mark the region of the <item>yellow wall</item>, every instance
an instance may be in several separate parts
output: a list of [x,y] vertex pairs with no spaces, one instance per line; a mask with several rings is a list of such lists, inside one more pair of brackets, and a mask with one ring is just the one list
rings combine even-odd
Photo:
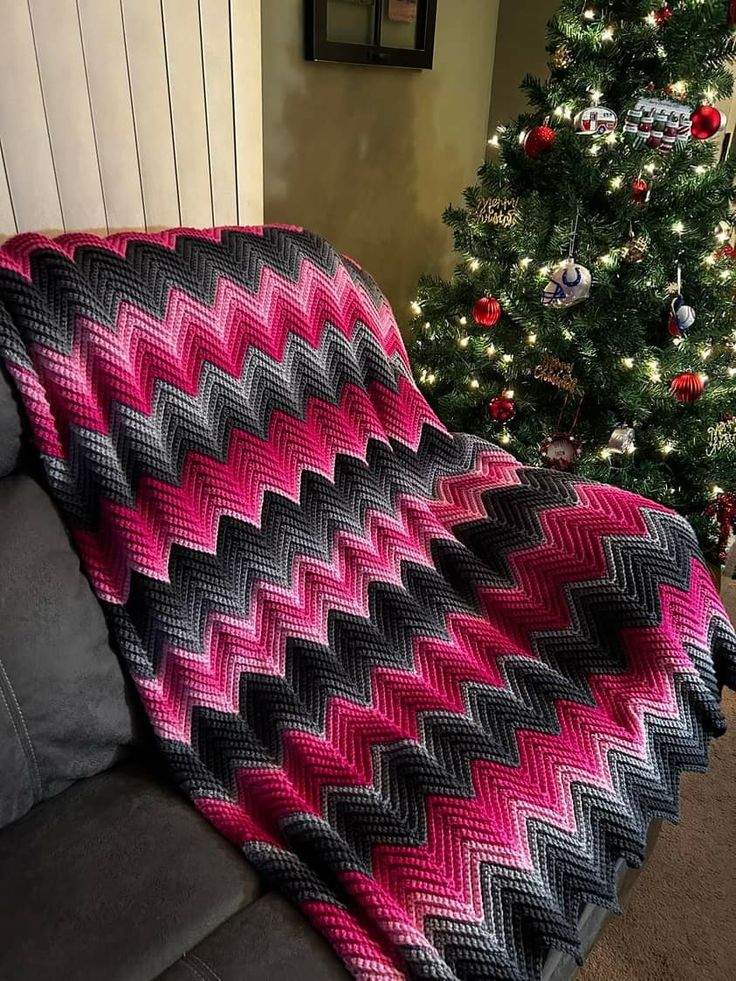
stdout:
[[407,307],[421,272],[447,272],[452,267],[451,238],[440,219],[446,204],[459,201],[462,190],[471,181],[484,155],[499,0],[443,0],[439,1],[434,70],[422,72],[306,62],[303,58],[302,0],[264,0],[262,7],[263,54],[265,220],[300,224],[317,230],[371,271],[394,304],[400,323],[407,321]]
[[501,6],[498,19],[498,42],[494,66],[490,118],[490,131],[494,130],[498,124],[514,118],[527,110],[526,98],[518,88],[526,73],[545,78],[548,73],[546,48],[546,25],[559,7],[559,0],[505,0]]

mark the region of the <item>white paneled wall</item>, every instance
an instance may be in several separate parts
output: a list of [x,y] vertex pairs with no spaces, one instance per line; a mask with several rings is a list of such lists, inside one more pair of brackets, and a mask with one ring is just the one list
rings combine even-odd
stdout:
[[259,223],[262,219],[263,197],[260,0],[0,0],[0,62],[4,66],[0,91],[0,238],[19,231],[110,230],[167,226]]

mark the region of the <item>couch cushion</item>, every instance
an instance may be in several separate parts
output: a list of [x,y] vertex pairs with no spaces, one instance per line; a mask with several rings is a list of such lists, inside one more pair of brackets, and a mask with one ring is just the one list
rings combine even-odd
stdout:
[[350,976],[326,942],[310,925],[299,911],[278,895],[269,893],[229,920],[200,944],[160,976],[159,981],[212,981],[322,981],[349,981]]
[[2,369],[0,367],[0,478],[6,475],[14,469],[20,452],[21,440],[21,420],[16,402],[8,381]]
[[190,804],[157,775],[139,765],[125,764],[89,780],[80,781],[60,795],[37,806],[21,820],[0,831],[0,977],[5,981],[83,981],[149,981],[259,894],[258,877],[239,852],[207,824]]
[[78,560],[49,497],[29,476],[18,474],[0,479],[0,722],[0,827],[16,819],[34,803],[59,792],[75,779],[95,774],[115,764],[136,735],[136,710],[119,661],[108,644],[108,630],[99,605],[80,570]]

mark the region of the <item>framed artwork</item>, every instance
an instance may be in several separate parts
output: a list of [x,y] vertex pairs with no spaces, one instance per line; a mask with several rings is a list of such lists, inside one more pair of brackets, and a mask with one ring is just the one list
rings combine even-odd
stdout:
[[432,69],[433,58],[437,0],[305,0],[305,55],[308,60],[420,69]]

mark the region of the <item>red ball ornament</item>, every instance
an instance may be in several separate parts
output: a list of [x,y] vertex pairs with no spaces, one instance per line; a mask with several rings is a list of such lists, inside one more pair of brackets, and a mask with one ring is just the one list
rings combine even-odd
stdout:
[[671,391],[679,403],[691,403],[695,401],[703,394],[705,386],[703,380],[699,375],[692,372],[682,372],[673,379],[670,387]]
[[672,17],[673,11],[671,7],[665,5],[654,12],[654,19],[658,27],[660,27],[666,24],[670,19]]
[[703,105],[694,111],[691,117],[691,133],[694,138],[700,140],[706,140],[712,137],[725,128],[727,122],[727,118],[723,112],[716,107],[711,105]]
[[643,204],[648,201],[650,189],[648,183],[639,177],[631,183],[631,199],[634,204]]
[[507,393],[503,393],[495,398],[488,404],[488,410],[490,415],[493,420],[501,423],[505,423],[513,419],[516,414],[516,403]]
[[480,326],[491,327],[495,325],[500,319],[502,310],[500,302],[494,297],[485,296],[478,299],[474,304],[472,313],[474,321]]
[[550,151],[556,139],[556,134],[554,130],[546,125],[540,125],[531,129],[524,140],[524,149],[527,156],[534,160],[538,160],[542,156]]

